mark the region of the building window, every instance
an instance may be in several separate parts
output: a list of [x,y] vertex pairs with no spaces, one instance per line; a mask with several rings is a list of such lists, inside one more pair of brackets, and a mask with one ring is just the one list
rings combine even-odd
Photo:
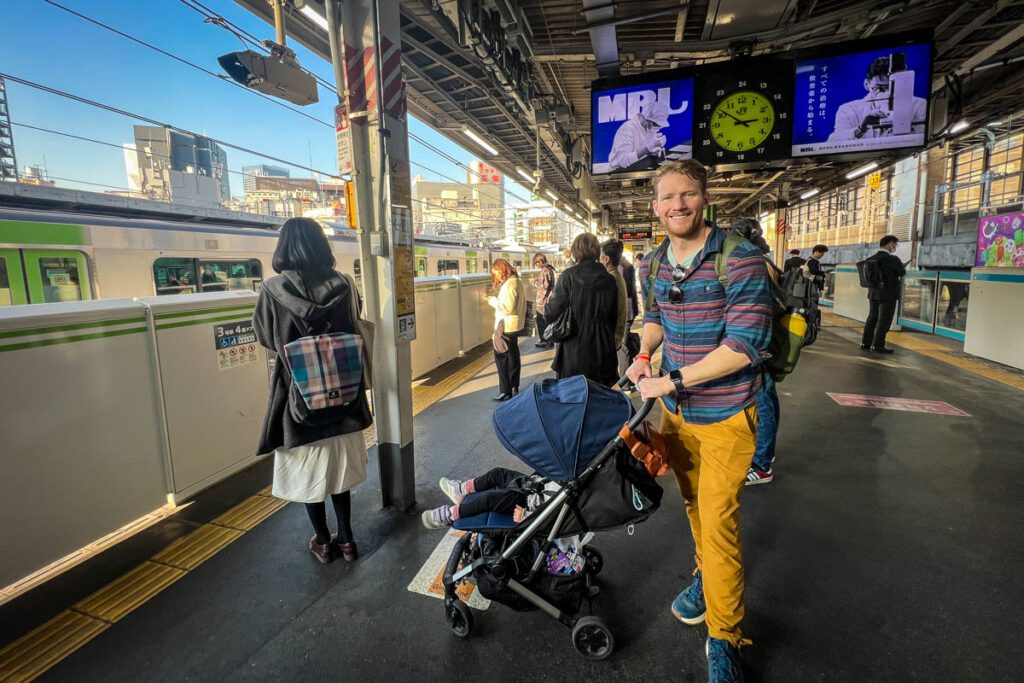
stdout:
[[952,159],[952,181],[960,186],[968,185],[952,191],[950,209],[966,210],[980,207],[982,192],[981,180],[984,162],[984,148],[980,145],[957,153]]
[[1012,136],[1008,136],[996,141],[990,159],[990,170],[993,175],[990,192],[990,202],[992,206],[1019,203],[1021,192],[1021,180],[1022,150],[1024,150],[1024,132]]

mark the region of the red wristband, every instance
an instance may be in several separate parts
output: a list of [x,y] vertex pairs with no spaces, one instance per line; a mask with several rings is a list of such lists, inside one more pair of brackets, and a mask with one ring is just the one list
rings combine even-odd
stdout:
[[637,354],[634,358],[634,360],[643,360],[649,363],[651,359],[650,355],[646,354]]

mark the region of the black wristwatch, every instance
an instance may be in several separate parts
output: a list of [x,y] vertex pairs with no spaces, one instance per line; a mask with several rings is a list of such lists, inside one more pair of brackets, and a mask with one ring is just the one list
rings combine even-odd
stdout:
[[669,372],[669,377],[672,381],[675,388],[677,392],[681,392],[684,388],[684,386],[681,371],[682,370],[676,369]]

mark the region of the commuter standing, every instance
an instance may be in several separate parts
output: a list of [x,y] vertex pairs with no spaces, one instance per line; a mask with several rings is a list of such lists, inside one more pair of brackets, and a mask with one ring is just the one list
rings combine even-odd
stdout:
[[551,348],[555,344],[543,341],[543,333],[548,323],[545,313],[546,304],[554,289],[556,279],[555,268],[548,264],[546,256],[538,252],[534,257],[533,268],[539,271],[532,281],[535,288],[535,315],[538,341],[535,346],[541,348]]
[[[274,453],[273,496],[289,501],[304,503],[315,533],[308,545],[310,553],[322,564],[341,557],[350,562],[359,557],[351,526],[351,488],[366,479],[367,451],[362,431],[373,423],[364,390],[358,391],[357,398],[327,424],[308,425],[294,418],[289,406],[289,395],[293,388],[284,348],[289,343],[325,329],[334,332],[357,333],[352,311],[361,309],[352,279],[334,271],[335,259],[321,225],[310,218],[291,218],[283,224],[272,259],[272,266],[279,274],[263,282],[254,314],[254,330],[261,345],[276,353],[267,410],[263,422],[257,453]],[[327,525],[325,500],[330,496],[337,519],[338,533],[332,538]]]
[[820,260],[829,249],[825,244],[818,244],[813,247],[811,257],[805,264],[809,277],[817,287],[819,292],[824,289],[825,273],[820,264]]
[[[645,399],[663,397],[661,430],[668,443],[669,459],[685,503],[696,550],[696,569],[692,583],[675,598],[671,611],[682,622],[694,625],[706,620],[709,636],[706,645],[710,681],[742,681],[743,675],[738,648],[747,643],[739,626],[744,614],[742,553],[739,532],[739,499],[755,448],[757,418],[756,398],[762,383],[760,365],[766,354],[772,330],[770,281],[762,256],[754,244],[744,241],[726,256],[727,288],[722,288],[714,265],[727,233],[702,218],[708,201],[706,169],[697,161],[687,160],[663,163],[655,177],[653,211],[669,236],[641,263],[639,277],[648,309],[645,313],[640,352],[628,372]],[[662,376],[655,377],[649,360],[657,347],[663,347]]]
[[618,379],[615,338],[618,290],[615,280],[598,261],[601,254],[600,244],[594,234],[584,233],[574,239],[569,253],[575,265],[563,271],[556,284],[555,291],[546,304],[546,314],[549,324],[554,323],[567,308],[572,332],[571,336],[557,344],[552,368],[560,379],[576,375],[583,375],[593,381],[610,386]]
[[610,240],[601,245],[601,253],[600,261],[607,271],[616,281],[617,293],[617,310],[614,340],[617,359],[617,376],[621,376],[626,367],[626,355],[624,344],[630,321],[630,304],[626,288],[626,284],[619,267],[622,260],[623,244],[618,240]]
[[[629,319],[627,327],[627,332],[632,327],[632,323],[639,314],[639,308],[636,284],[635,266],[627,259],[620,256],[620,263],[618,268],[623,278],[629,303]],[[621,240],[616,240],[620,245],[620,250],[623,246]]]
[[516,270],[507,260],[498,258],[491,266],[492,288],[497,294],[488,298],[488,302],[495,310],[495,320],[492,342],[499,383],[499,394],[494,397],[494,401],[505,401],[518,393],[521,373],[521,361],[518,338],[525,324],[526,297],[525,290]]
[[860,349],[882,353],[894,353],[886,346],[885,341],[895,313],[900,294],[901,279],[906,273],[905,266],[899,258],[893,255],[899,242],[898,238],[892,235],[881,238],[879,251],[868,259],[876,261],[880,277],[880,285],[869,288],[868,296],[870,304],[869,314],[864,327]]
[[784,263],[784,272],[787,272],[801,268],[807,261],[800,256],[800,249],[793,249],[789,252],[791,256]]

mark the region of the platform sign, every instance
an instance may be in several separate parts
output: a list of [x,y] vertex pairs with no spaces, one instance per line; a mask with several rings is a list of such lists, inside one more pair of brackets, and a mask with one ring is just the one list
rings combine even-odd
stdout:
[[218,367],[219,371],[229,370],[258,360],[258,343],[251,320],[214,325],[213,328]]
[[[408,586],[409,591],[439,599],[444,599],[443,576],[449,556],[452,552],[457,541],[465,532],[449,529]],[[490,606],[490,601],[483,597],[476,588],[475,584],[467,581],[460,584],[456,591],[461,600],[475,609],[485,610]]]
[[842,393],[826,392],[829,397],[841,406],[883,409],[936,414],[940,415],[970,417],[971,415],[943,401],[887,397]]
[[653,230],[649,228],[645,229],[622,229],[618,230],[618,238],[624,241],[637,240],[652,240]]
[[336,105],[334,113],[336,134],[337,152],[339,175],[343,176],[351,176],[354,168],[352,145],[352,136],[348,114],[347,103],[343,102]]

